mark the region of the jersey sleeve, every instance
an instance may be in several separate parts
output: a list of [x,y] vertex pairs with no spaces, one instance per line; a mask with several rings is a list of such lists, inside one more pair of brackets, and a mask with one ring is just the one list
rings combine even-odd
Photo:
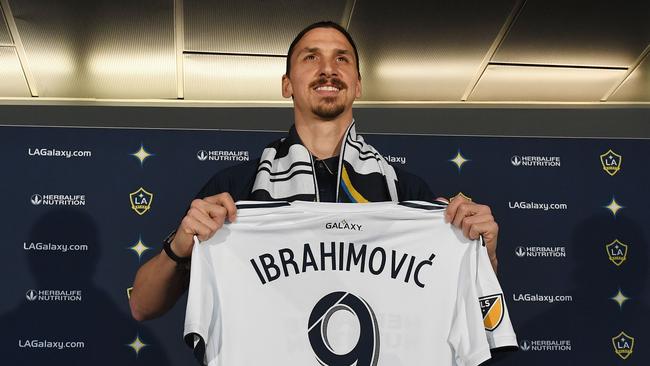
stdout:
[[203,365],[212,365],[216,364],[219,346],[221,342],[221,322],[219,304],[219,297],[213,267],[209,255],[209,246],[204,244],[200,245],[196,236],[192,254],[192,260],[184,329],[184,338],[187,345],[192,348],[199,363]]
[[472,249],[468,248],[463,257],[460,271],[457,280],[457,293],[454,313],[448,340],[453,350],[454,365],[463,366],[473,366],[478,365],[491,357],[490,350],[485,334],[481,312],[477,298],[477,293],[475,277],[476,273],[476,258]]
[[506,304],[506,300],[496,275],[491,265],[487,251],[481,240],[481,244],[476,245],[476,252],[475,256],[477,265],[476,284],[477,293],[485,328],[485,333],[491,349],[507,347],[518,347],[517,342],[516,335],[513,329]]

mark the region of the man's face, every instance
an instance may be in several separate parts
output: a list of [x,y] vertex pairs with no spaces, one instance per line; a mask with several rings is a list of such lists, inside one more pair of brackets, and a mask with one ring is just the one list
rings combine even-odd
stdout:
[[293,96],[295,110],[303,116],[311,115],[323,120],[332,120],[346,113],[350,113],[348,119],[352,117],[351,113],[353,101],[361,95],[361,84],[356,66],[356,61],[353,48],[344,35],[335,29],[329,28],[316,28],[306,33],[296,45],[291,56],[291,64],[290,75],[283,75],[282,86],[283,96],[287,98]]

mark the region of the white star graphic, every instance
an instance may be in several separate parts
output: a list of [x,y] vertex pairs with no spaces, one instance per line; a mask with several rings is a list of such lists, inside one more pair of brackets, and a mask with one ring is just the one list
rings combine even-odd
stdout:
[[142,341],[139,337],[139,335],[136,335],[136,337],[133,341],[132,343],[126,345],[132,348],[136,354],[136,356],[139,355],[140,350],[148,345],[143,342]]
[[625,302],[626,301],[630,299],[629,297],[625,296],[622,292],[620,288],[619,287],[617,294],[614,296],[610,298],[612,300],[618,303],[620,311],[621,309],[622,311],[622,307]]
[[139,260],[145,251],[151,249],[145,245],[140,238],[137,243],[127,249],[130,249],[137,253]]
[[618,211],[624,208],[625,208],[625,206],[621,206],[618,202],[617,203],[614,197],[613,197],[610,203],[604,207],[610,210],[615,217],[616,217]]
[[467,162],[471,161],[470,159],[466,159],[462,154],[460,150],[460,148],[457,152],[457,155],[453,158],[449,160],[450,162],[454,163],[457,167],[459,172],[464,164]]
[[140,147],[140,148],[137,152],[130,154],[133,156],[134,156],[140,161],[141,165],[142,166],[143,166],[144,160],[151,156],[155,155],[146,151],[143,145],[142,143]]

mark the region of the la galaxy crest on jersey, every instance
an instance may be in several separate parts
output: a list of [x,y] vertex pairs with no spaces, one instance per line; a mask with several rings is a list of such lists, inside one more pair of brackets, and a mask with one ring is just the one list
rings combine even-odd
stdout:
[[498,327],[502,320],[504,315],[503,296],[500,292],[499,294],[495,294],[481,297],[479,299],[480,306],[483,317],[484,325],[486,330],[491,331],[495,330]]

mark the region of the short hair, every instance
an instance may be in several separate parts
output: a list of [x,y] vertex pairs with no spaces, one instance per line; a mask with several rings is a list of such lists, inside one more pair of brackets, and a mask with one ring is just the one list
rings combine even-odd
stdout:
[[345,36],[348,41],[351,45],[354,52],[357,70],[359,79],[361,78],[359,62],[359,57],[356,45],[352,37],[346,29],[339,24],[335,22],[331,21],[320,21],[309,25],[299,32],[290,45],[288,51],[286,63],[286,74],[288,77],[290,72],[291,66],[291,57],[293,52],[296,45],[304,36],[308,32],[314,29],[319,28],[332,28],[338,31]]

